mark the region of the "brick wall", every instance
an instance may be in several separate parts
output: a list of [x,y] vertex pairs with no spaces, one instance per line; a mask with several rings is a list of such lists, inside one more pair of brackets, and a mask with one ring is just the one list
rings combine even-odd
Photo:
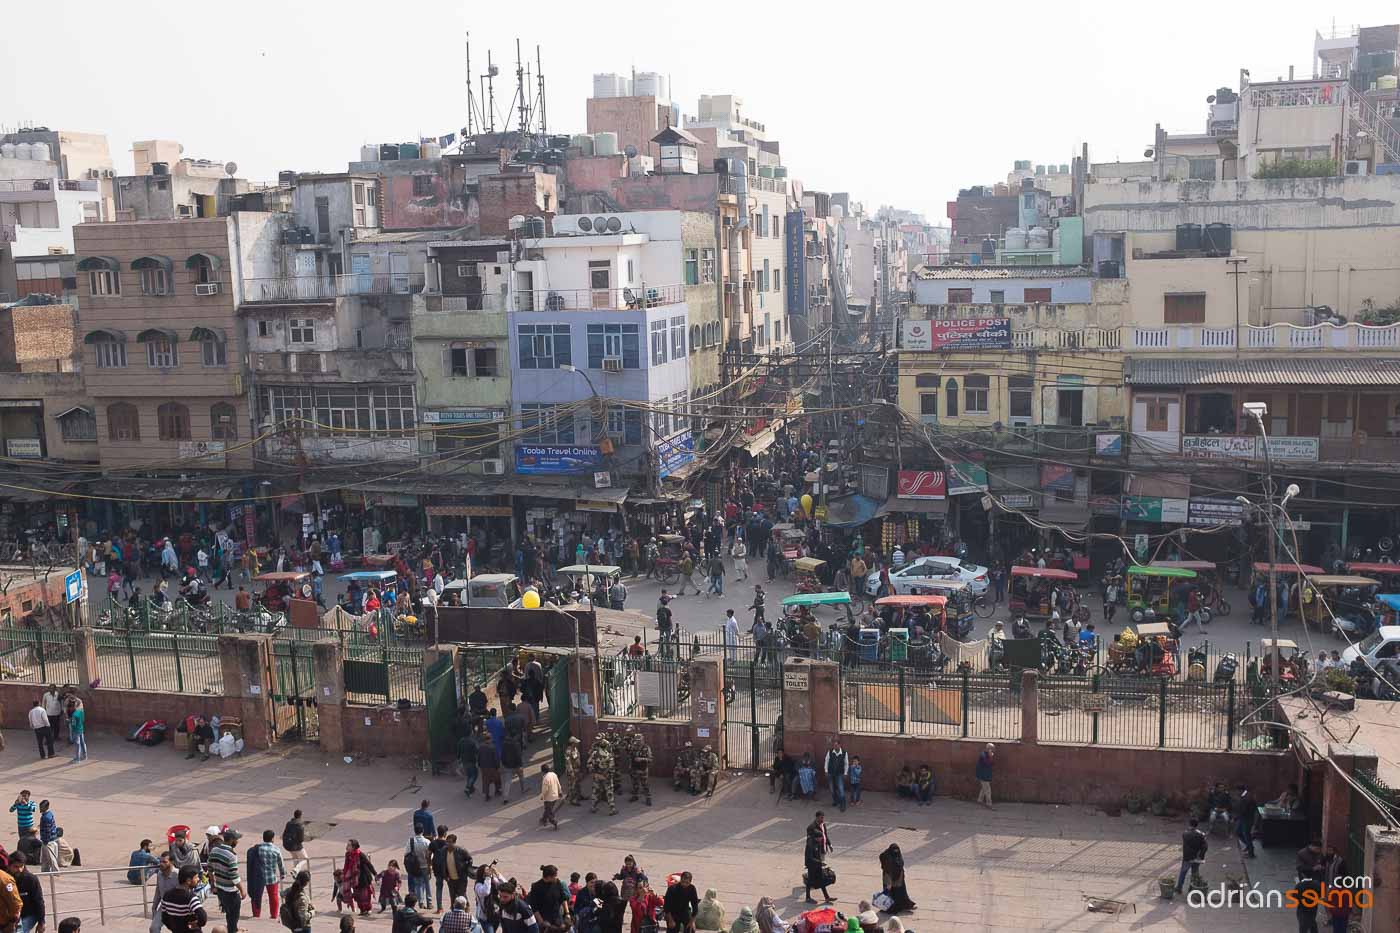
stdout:
[[558,210],[557,183],[553,175],[538,172],[492,174],[481,178],[479,184],[479,235],[483,237],[504,236],[509,233],[508,224],[510,218],[515,215],[536,216],[546,213],[552,214]]
[[[344,754],[366,754],[401,758],[420,759],[428,755],[428,734],[427,711],[422,707],[405,710],[377,707],[346,705],[339,710]],[[320,723],[323,730],[328,726],[327,720],[323,716]]]
[[70,305],[56,305],[12,306],[4,316],[4,322],[0,330],[6,333],[0,346],[0,353],[12,352],[14,356],[0,356],[2,360],[22,363],[72,358],[76,348],[75,328],[75,311]]
[[41,605],[65,605],[64,579],[69,571],[65,569],[55,570],[43,578],[34,577],[27,571],[0,568],[0,581],[12,580],[0,596],[0,620],[7,614],[16,624],[29,615]]
[[[192,714],[237,716],[238,700],[234,698],[190,695],[184,696],[156,692],[107,689],[93,690],[85,688],[77,690],[84,702],[89,730],[96,733],[128,735],[136,726],[148,719],[162,719],[169,723],[172,732],[179,721]],[[0,722],[6,729],[27,729],[27,714],[34,700],[41,698],[45,685],[4,682],[0,684]]]

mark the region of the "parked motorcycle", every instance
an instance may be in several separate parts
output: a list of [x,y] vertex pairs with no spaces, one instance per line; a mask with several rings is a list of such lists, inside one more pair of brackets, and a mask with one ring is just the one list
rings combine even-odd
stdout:
[[1235,678],[1238,667],[1238,659],[1234,653],[1227,653],[1218,663],[1213,676],[1213,682],[1218,685],[1226,684],[1232,682]]

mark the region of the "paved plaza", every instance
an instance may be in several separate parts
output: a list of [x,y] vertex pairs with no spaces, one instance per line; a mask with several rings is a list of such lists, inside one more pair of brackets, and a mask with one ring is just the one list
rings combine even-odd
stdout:
[[[9,731],[4,756],[5,794],[25,788],[50,801],[87,867],[122,866],[140,838],[163,839],[167,826],[227,823],[244,832],[243,846],[267,827],[278,831],[295,807],[312,823],[317,929],[333,929],[329,868],[349,837],[357,838],[379,867],[401,855],[410,831],[410,813],[424,796],[480,864],[498,858],[505,874],[530,883],[543,863],[610,876],[631,852],[656,883],[684,868],[694,872],[698,889],[717,888],[730,918],[765,895],[772,896],[788,919],[801,912],[802,835],[817,806],[776,801],[762,775],[729,771],[712,800],[679,796],[657,781],[656,807],[625,803],[616,818],[566,806],[558,833],[538,828],[538,766],[547,752],[537,740],[526,800],[514,793],[508,805],[463,798],[459,779],[430,776],[405,762],[383,759],[349,763],[301,745],[224,761],[190,762],[169,746],[146,749],[104,734],[93,736],[90,762],[36,761],[28,733]],[[883,794],[867,794],[862,805],[829,816],[840,909],[851,911],[880,887],[877,852],[898,841],[908,862],[909,888],[919,910],[903,919],[916,932],[951,929],[991,931],[1059,930],[1268,931],[1292,928],[1292,918],[1279,912],[1195,909],[1156,897],[1156,878],[1177,871],[1181,821],[1142,816],[1112,817],[1081,807],[1002,804],[991,812],[968,802],[941,797],[923,809]],[[123,883],[124,871],[103,883],[109,928],[141,930],[139,891]],[[79,913],[96,927],[98,904],[91,876],[58,883],[61,913]],[[1226,842],[1214,840],[1204,872],[1211,882],[1245,875],[1245,867]],[[1247,867],[1267,883],[1284,878],[1293,853],[1266,853]],[[1122,902],[1117,914],[1090,912],[1088,897]],[[277,929],[275,919],[248,920],[242,926],[252,931]],[[360,929],[388,931],[387,915],[362,922]]]

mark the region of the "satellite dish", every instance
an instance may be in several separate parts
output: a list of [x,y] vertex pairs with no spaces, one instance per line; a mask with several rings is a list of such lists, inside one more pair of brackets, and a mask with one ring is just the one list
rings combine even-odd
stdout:
[[1144,158],[1154,158],[1154,149],[1150,148],[1145,149],[1143,154]]
[[621,222],[619,218],[615,217],[611,217],[607,219],[606,228],[609,232],[618,232],[621,228]]
[[635,145],[630,144],[625,147],[624,152],[627,158],[632,158],[637,157],[638,151]]
[[577,226],[581,231],[588,232],[592,230],[593,225],[591,219],[585,216],[580,216],[577,221]]
[[229,161],[224,165],[224,169],[227,174],[231,176],[235,175],[238,169],[237,162]]
[[1212,94],[1207,97],[1207,103],[1212,104],[1216,103],[1216,95]]
[[607,221],[606,217],[599,216],[593,219],[594,232],[602,232],[606,229]]

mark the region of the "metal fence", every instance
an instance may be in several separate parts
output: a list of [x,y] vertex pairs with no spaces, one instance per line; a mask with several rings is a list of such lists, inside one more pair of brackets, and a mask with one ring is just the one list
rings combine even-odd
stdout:
[[421,649],[388,646],[383,644],[353,643],[346,645],[344,657],[346,699],[348,703],[362,705],[393,705],[405,701],[412,706],[423,706],[426,702],[422,679],[423,673],[423,653]]
[[843,731],[884,734],[1017,740],[1021,734],[1019,675],[961,672],[938,674],[900,667],[843,671],[841,685]]
[[75,683],[78,677],[71,630],[43,627],[27,628],[10,625],[0,631],[0,679],[39,684],[60,683]]
[[147,690],[177,693],[223,694],[223,679],[217,644],[217,636],[186,632],[181,633],[126,630],[117,631],[95,630],[93,636],[97,663],[98,687]]
[[671,658],[648,656],[633,658],[621,654],[601,658],[600,680],[602,691],[602,717],[684,721],[691,720],[690,677],[688,661]]

